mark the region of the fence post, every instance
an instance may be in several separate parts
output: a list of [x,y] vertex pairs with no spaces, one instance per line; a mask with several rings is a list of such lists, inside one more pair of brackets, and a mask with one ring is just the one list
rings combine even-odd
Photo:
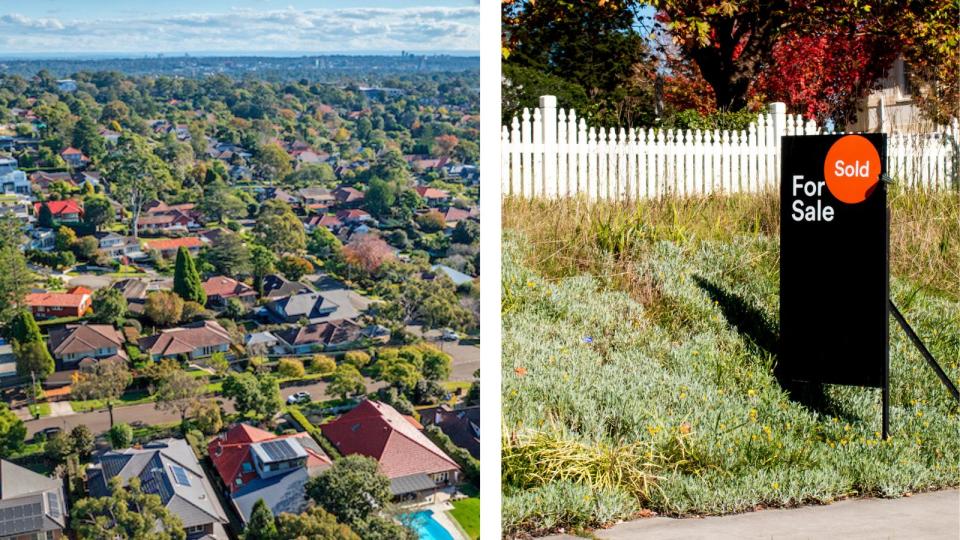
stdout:
[[773,129],[773,137],[772,146],[775,148],[774,153],[774,165],[773,169],[774,189],[778,189],[780,183],[781,143],[780,137],[785,134],[786,126],[786,107],[785,103],[779,102],[769,103],[769,108]]
[[549,198],[555,198],[558,193],[557,166],[557,120],[556,97],[552,95],[540,96],[539,102],[542,113],[544,156],[543,172],[545,191],[545,195]]

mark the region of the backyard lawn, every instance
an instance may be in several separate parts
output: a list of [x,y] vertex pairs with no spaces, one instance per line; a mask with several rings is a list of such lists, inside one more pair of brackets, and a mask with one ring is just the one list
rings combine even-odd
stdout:
[[[775,197],[732,197],[619,206],[574,201],[538,203],[507,200],[504,207],[503,302],[503,533],[518,536],[601,526],[651,510],[673,516],[734,513],[759,507],[825,503],[853,496],[893,496],[960,485],[958,407],[906,337],[891,321],[891,438],[880,438],[880,390],[839,386],[806,389],[806,394],[788,394],[774,376],[779,326],[779,208]],[[953,380],[960,380],[960,240],[960,194],[932,196],[898,194],[891,199],[891,296]]]
[[452,502],[454,509],[448,512],[459,524],[471,539],[475,540],[479,538],[480,532],[480,502],[479,493],[474,489],[470,490],[469,494],[465,488],[464,493],[471,495],[470,497]]

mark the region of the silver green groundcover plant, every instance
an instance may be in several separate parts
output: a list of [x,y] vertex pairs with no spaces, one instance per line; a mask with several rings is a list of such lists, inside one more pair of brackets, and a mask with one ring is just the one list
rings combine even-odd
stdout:
[[[880,440],[879,390],[829,385],[818,399],[802,403],[791,399],[773,377],[778,309],[777,240],[757,238],[683,246],[662,241],[629,262],[631,270],[654,285],[645,306],[587,275],[548,282],[525,265],[524,238],[507,234],[504,245],[503,301],[504,521],[506,535],[545,532],[562,527],[600,526],[648,509],[671,515],[731,513],[763,507],[829,502],[841,497],[864,495],[891,496],[960,484],[960,424],[956,405],[905,337],[891,325],[892,439]],[[925,294],[911,284],[893,280],[893,297],[955,381],[960,353],[960,303]]]

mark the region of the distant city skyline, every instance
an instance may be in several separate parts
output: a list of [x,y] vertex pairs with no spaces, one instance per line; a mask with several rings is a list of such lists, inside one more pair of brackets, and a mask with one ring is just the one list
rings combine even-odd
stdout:
[[104,56],[109,55],[133,56],[163,54],[229,55],[390,54],[402,51],[421,53],[479,54],[479,0],[430,0],[288,1],[216,0],[200,2],[181,0],[150,1],[134,0],[123,2],[51,0],[15,2],[0,0],[0,57]]

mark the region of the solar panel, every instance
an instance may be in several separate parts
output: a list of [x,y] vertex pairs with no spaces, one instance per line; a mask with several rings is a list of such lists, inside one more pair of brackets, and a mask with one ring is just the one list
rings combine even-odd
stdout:
[[56,493],[51,492],[47,492],[48,505],[50,509],[50,515],[58,520],[61,516],[60,502],[58,497]]
[[37,531],[42,527],[42,506],[40,502],[25,504],[3,509],[0,519],[0,537],[13,536],[26,532]]
[[188,476],[186,470],[181,467],[177,465],[171,465],[170,468],[174,477],[176,483],[183,486],[191,486],[190,481]]
[[270,459],[274,461],[280,461],[294,458],[298,455],[289,444],[284,440],[280,440],[276,441],[269,441],[261,444],[263,449]]

